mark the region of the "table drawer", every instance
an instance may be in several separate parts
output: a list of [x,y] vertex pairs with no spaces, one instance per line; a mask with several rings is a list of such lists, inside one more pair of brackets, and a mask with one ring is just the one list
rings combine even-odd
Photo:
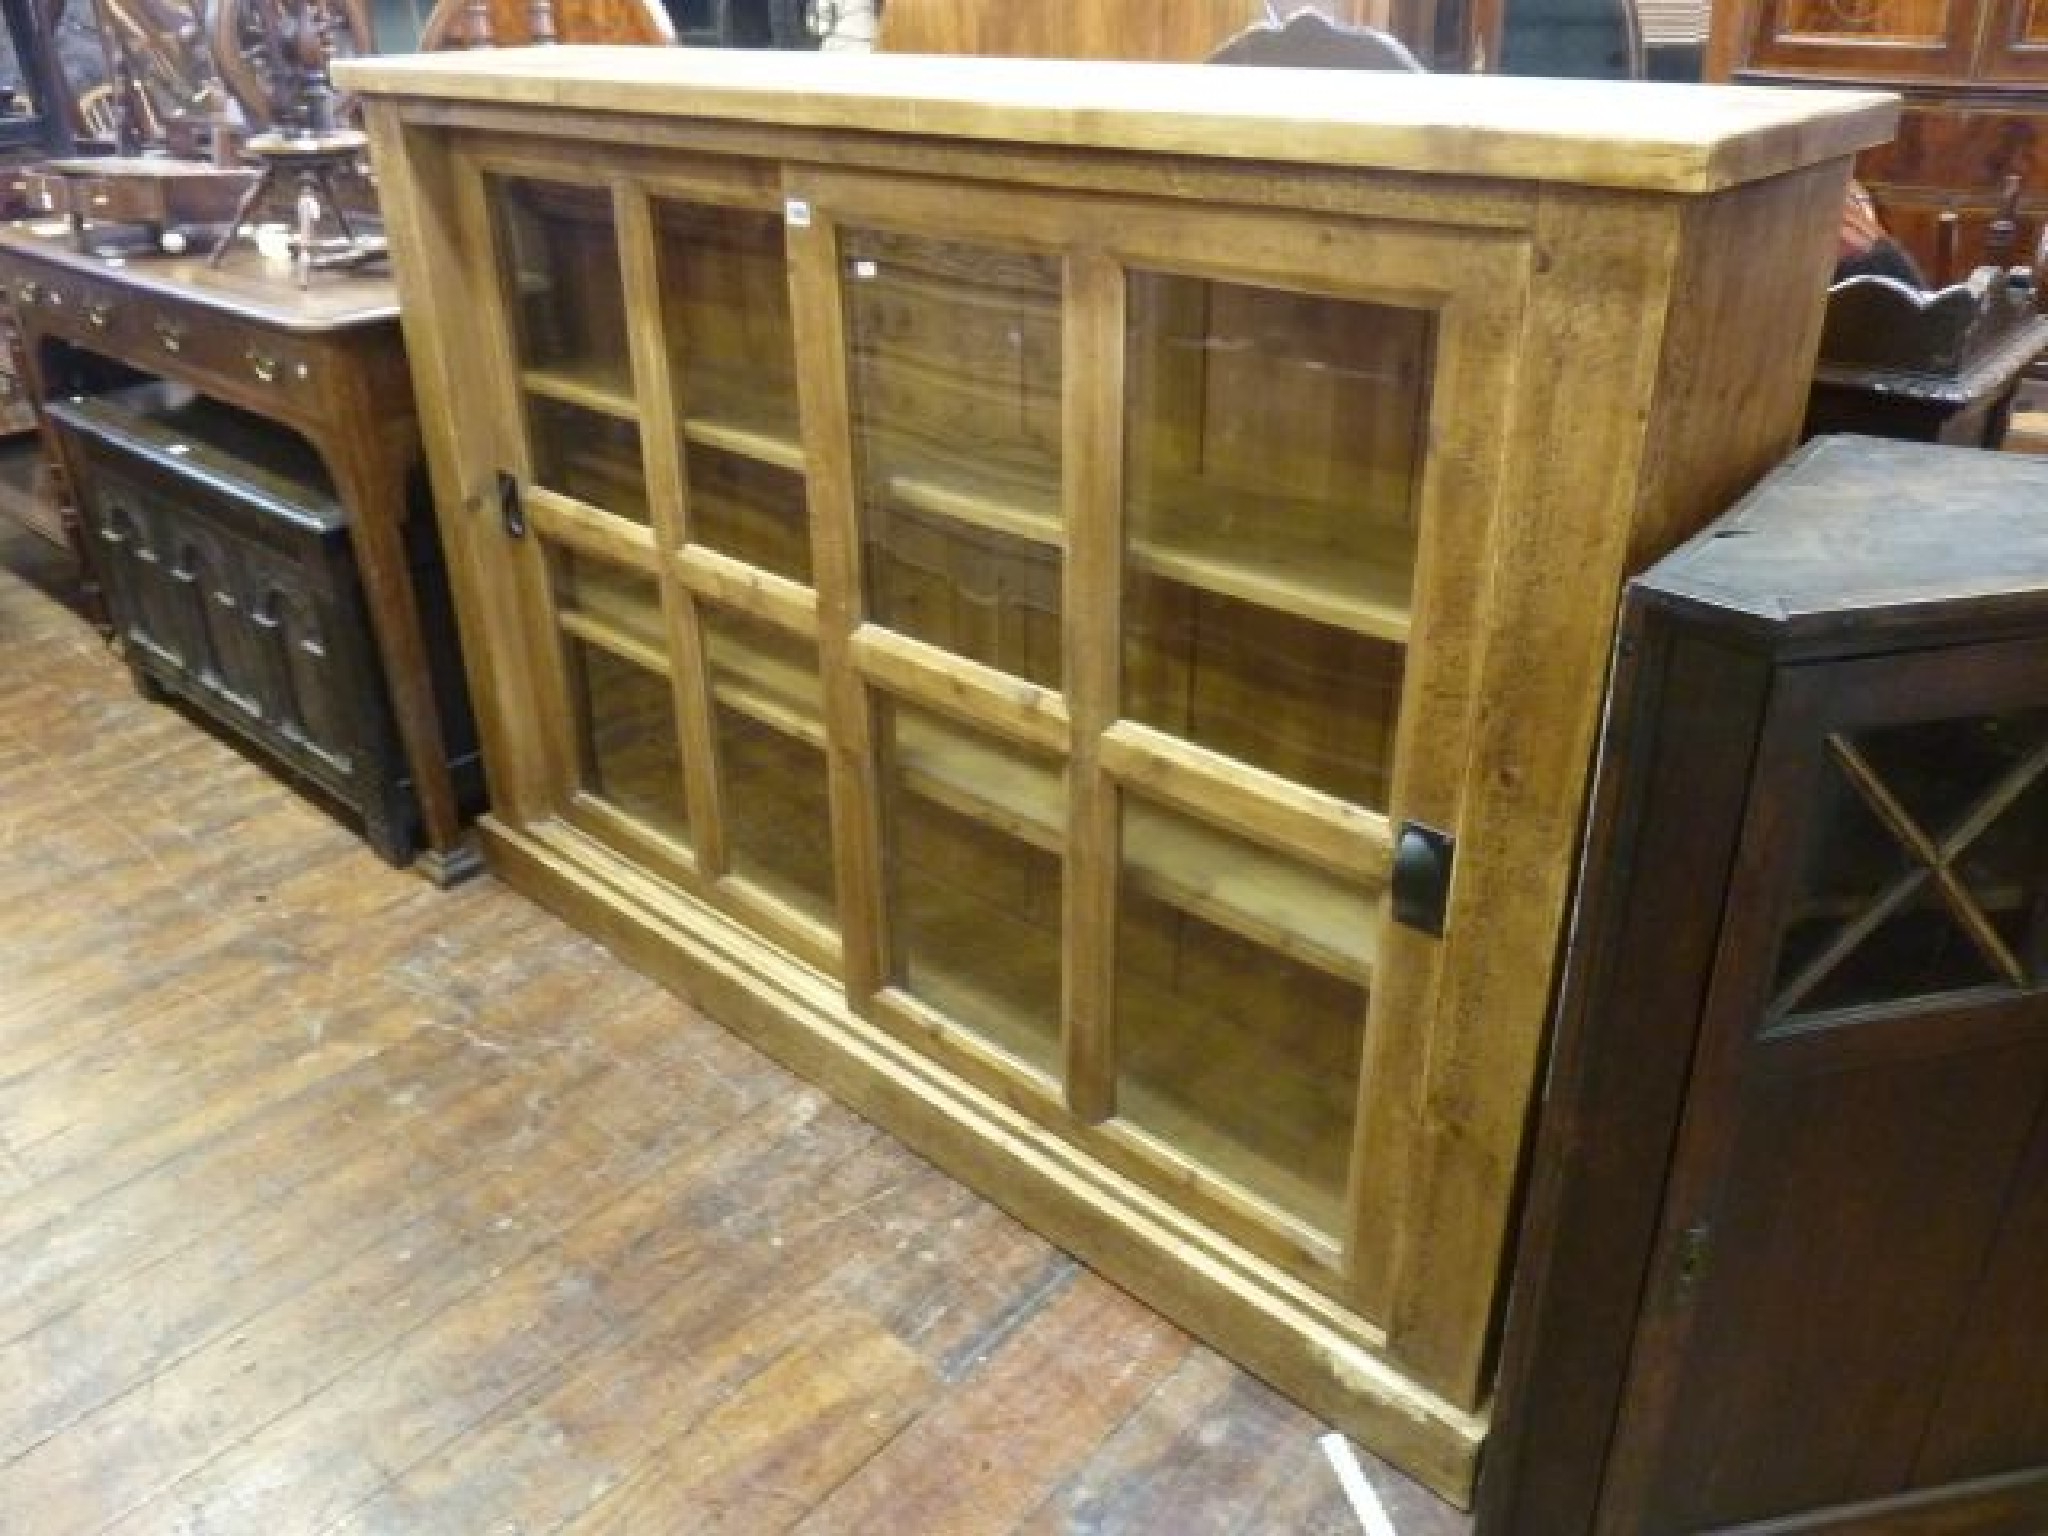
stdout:
[[246,326],[218,314],[153,304],[145,299],[138,306],[140,344],[131,358],[138,366],[156,366],[201,384],[212,382],[229,394],[253,390],[289,401],[310,399],[319,381],[316,349],[288,335]]
[[58,333],[91,349],[111,354],[128,341],[137,304],[135,298],[107,285],[68,273],[37,276],[15,275],[9,283],[9,293],[24,318],[33,313],[37,325],[43,330]]

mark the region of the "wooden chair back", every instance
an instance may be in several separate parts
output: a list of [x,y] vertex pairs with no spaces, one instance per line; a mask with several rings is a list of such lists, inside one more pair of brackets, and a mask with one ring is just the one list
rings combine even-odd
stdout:
[[424,25],[419,45],[421,51],[559,43],[612,44],[667,46],[675,43],[673,24],[659,0],[438,0]]
[[[877,49],[897,52],[1065,58],[1199,62],[1252,23],[1271,16],[1265,0],[888,0],[880,20]],[[1392,0],[1277,0],[1284,10],[1311,6],[1339,25],[1386,26]]]
[[1352,69],[1422,73],[1426,68],[1398,38],[1377,28],[1339,24],[1314,11],[1299,11],[1282,22],[1258,22],[1235,35],[1211,53],[1208,62],[1235,65]]

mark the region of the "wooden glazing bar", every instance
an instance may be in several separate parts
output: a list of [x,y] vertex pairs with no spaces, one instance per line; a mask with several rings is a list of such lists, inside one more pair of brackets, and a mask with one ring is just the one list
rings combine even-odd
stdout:
[[527,523],[541,538],[653,575],[655,571],[656,535],[652,529],[601,513],[571,498],[529,483],[521,489]]
[[[713,727],[702,623],[692,591],[658,561],[656,569],[673,666],[670,671],[686,798],[699,871],[712,880],[725,872],[728,858],[720,768]],[[660,422],[675,419],[676,382],[672,376],[651,202],[642,188],[620,181],[614,195],[628,323],[628,339],[637,401],[647,420]],[[681,450],[672,433],[654,431],[641,434],[653,537],[658,548],[674,549],[687,537],[689,510]]]
[[1102,734],[1118,712],[1120,650],[1098,639],[1121,632],[1122,422],[1125,401],[1123,273],[1105,254],[1085,249],[1068,257],[1064,335],[1065,522],[1068,530],[1062,639],[1072,746],[1068,764],[1064,918],[1063,1041],[1066,1103],[1082,1123],[1100,1122],[1115,1112],[1117,1065],[1115,1029],[1117,901],[1122,859],[1118,794],[1098,762]]
[[1103,770],[1114,779],[1186,813],[1269,844],[1330,871],[1382,885],[1391,866],[1392,834],[1386,817],[1134,722],[1118,721],[1107,728],[1098,747]]
[[843,303],[839,283],[836,227],[793,186],[786,210],[793,324],[798,352],[798,382],[807,463],[813,556],[817,585],[817,633],[828,746],[829,789],[846,995],[854,1009],[864,1008],[889,975],[873,714],[865,685],[852,659],[852,638],[861,616],[860,515],[845,353]]
[[814,592],[798,583],[698,544],[677,550],[671,557],[676,578],[696,595],[795,635],[813,639],[818,631],[818,598]]
[[984,727],[1012,741],[1052,753],[1065,753],[1070,733],[1067,701],[1059,694],[967,660],[939,648],[869,623],[861,626],[852,636],[852,654],[862,676],[894,693],[942,713]]

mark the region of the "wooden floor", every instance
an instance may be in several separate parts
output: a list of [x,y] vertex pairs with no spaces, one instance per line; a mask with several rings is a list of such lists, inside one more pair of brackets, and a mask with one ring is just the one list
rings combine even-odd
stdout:
[[[1353,1532],[1360,1528],[1317,1444],[1317,1422],[492,880],[444,894],[383,866],[341,825],[173,710],[142,703],[92,631],[44,590],[63,581],[47,549],[0,518],[0,1534],[348,1533],[652,1535],[704,1532]],[[1466,1520],[1368,1459],[1401,1536],[1464,1533]]]

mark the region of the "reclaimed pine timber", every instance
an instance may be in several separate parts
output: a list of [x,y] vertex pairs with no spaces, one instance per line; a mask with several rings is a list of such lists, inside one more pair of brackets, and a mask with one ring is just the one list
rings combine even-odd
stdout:
[[[1487,1417],[1507,1245],[1621,582],[1746,490],[1796,439],[1848,160],[1890,129],[1881,96],[1388,76],[1007,60],[566,50],[358,61],[341,68],[366,105],[493,786],[487,853],[513,881],[1450,1497],[1468,1497]],[[1421,823],[1456,840],[1439,908],[1423,920],[1395,857]],[[778,813],[741,815],[768,741],[795,774]],[[761,853],[814,882],[808,907],[763,874]],[[604,618],[583,594],[634,592],[644,618]]]

